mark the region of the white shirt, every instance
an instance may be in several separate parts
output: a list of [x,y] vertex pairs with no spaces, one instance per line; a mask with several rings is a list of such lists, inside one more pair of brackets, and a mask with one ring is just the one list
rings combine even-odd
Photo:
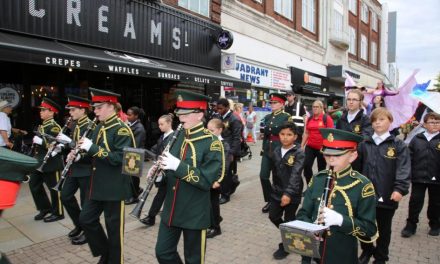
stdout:
[[437,132],[433,134],[431,134],[427,131],[426,131],[423,133],[426,138],[428,141],[428,142],[432,140],[431,139],[440,133],[440,132]]
[[388,132],[384,133],[384,134],[380,136],[375,133],[374,133],[372,137],[376,145],[379,145],[388,138],[391,134]]
[[[0,131],[6,131],[7,133],[8,138],[10,137],[11,133],[11,128],[12,128],[10,120],[6,113],[2,112],[0,112]],[[4,138],[0,136],[0,146],[6,146],[6,144],[3,139]]]
[[222,119],[226,119],[224,118],[231,112],[233,111],[229,110],[222,116]]
[[295,145],[294,145],[290,148],[286,149],[282,147],[281,148],[281,155],[282,153],[281,157],[283,158],[286,153],[293,148],[294,148]]
[[355,111],[357,112],[352,113],[348,112],[347,117],[348,122],[351,123],[359,112],[360,110]]
[[167,137],[175,131],[171,130],[170,131],[163,134],[163,139],[167,138]]
[[247,112],[246,117],[246,121],[249,122],[254,123],[254,117],[256,116],[256,112],[254,111],[251,113]]

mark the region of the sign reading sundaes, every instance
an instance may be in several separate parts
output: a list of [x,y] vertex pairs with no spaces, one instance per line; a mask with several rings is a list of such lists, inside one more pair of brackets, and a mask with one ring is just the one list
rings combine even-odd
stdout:
[[221,31],[221,27],[207,21],[199,19],[154,3],[144,3],[116,0],[66,0],[62,1],[56,0],[2,0],[2,16],[0,20],[0,28],[17,32],[22,32],[72,42],[101,47],[112,50],[117,50],[151,56],[158,58],[164,58],[212,68],[219,68],[218,61],[221,52],[210,37],[216,35]]

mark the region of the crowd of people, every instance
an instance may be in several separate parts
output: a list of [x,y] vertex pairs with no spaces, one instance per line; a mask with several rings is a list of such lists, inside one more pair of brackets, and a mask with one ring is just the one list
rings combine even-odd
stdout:
[[[200,263],[205,259],[206,239],[221,235],[221,205],[229,202],[240,184],[237,167],[241,156],[242,146],[250,134],[251,141],[262,140],[260,178],[264,203],[262,210],[276,227],[295,219],[327,226],[328,230],[320,244],[321,260],[303,256],[302,263],[317,261],[326,263],[368,263],[373,256],[375,264],[388,262],[393,217],[400,200],[411,191],[407,223],[401,234],[404,238],[415,234],[426,190],[429,195],[428,216],[431,236],[438,236],[440,232],[440,133],[440,115],[425,107],[419,110],[411,122],[421,122],[425,128],[406,144],[392,129],[393,116],[384,103],[383,97],[398,94],[386,90],[380,81],[375,89],[348,89],[344,106],[336,99],[329,107],[319,100],[314,101],[309,112],[302,104],[295,93],[271,94],[269,100],[271,112],[262,119],[262,129],[257,137],[258,117],[251,104],[243,112],[243,104],[231,102],[224,97],[209,105],[209,97],[183,90],[176,90],[176,107],[174,113],[161,116],[157,121],[161,135],[151,150],[148,159],[157,160],[147,173],[147,179],[154,179],[158,189],[148,213],[139,221],[148,226],[155,225],[158,213],[163,207],[156,246],[156,256],[159,263],[183,263],[176,249],[180,236],[184,236],[185,263]],[[145,114],[141,108],[134,106],[128,108],[126,115],[118,101],[120,94],[90,88],[91,100],[69,94],[66,107],[69,111],[70,121],[62,127],[53,119],[62,107],[49,98],[44,98],[40,106],[41,125],[33,139],[33,154],[39,165],[30,175],[29,185],[38,214],[33,218],[37,221],[52,222],[64,219],[64,208],[75,226],[68,236],[74,245],[89,244],[93,256],[100,257],[99,263],[123,263],[124,219],[125,205],[138,203],[140,194],[144,192],[140,185],[140,177],[122,175],[124,148],[145,148],[147,131],[142,123]],[[12,147],[11,133],[27,133],[11,127],[9,118],[12,108],[7,101],[0,101],[0,150]],[[289,253],[281,242],[272,255],[276,259],[284,259]],[[106,233],[98,221],[104,212]],[[373,94],[372,101],[365,103],[364,96]],[[322,201],[324,189],[328,190],[328,200]],[[94,120],[89,119],[90,107],[94,108]],[[61,178],[65,180],[60,188],[54,188]],[[74,196],[80,190],[80,203]],[[358,255],[358,240],[363,251]],[[176,118],[183,127],[174,126]],[[318,171],[312,171],[316,159]],[[47,196],[45,186],[50,190],[50,200]]]

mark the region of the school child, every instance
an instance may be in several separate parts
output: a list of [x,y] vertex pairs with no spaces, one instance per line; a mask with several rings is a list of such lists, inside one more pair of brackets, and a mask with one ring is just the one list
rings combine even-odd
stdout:
[[391,113],[383,107],[378,107],[371,114],[371,121],[374,132],[374,134],[361,143],[358,150],[359,156],[359,163],[361,167],[361,173],[371,180],[375,188],[377,201],[376,210],[376,217],[379,233],[379,237],[376,242],[376,247],[371,243],[361,243],[362,253],[359,259],[360,264],[368,263],[371,256],[374,256],[376,264],[384,263],[389,260],[389,246],[391,238],[392,220],[395,212],[398,207],[398,203],[404,195],[408,194],[411,172],[411,167],[410,154],[408,148],[403,141],[390,134],[389,130],[393,119]]
[[[287,222],[295,220],[295,215],[301,201],[303,186],[302,173],[305,156],[300,146],[295,142],[297,138],[297,130],[296,125],[292,122],[288,121],[281,125],[279,135],[281,145],[275,148],[272,156],[270,160],[271,169],[273,173],[273,179],[272,190],[270,198],[269,214],[269,218],[274,225],[278,228],[281,223]],[[278,260],[285,258],[288,254],[284,249],[281,242],[278,249],[273,253],[273,257]]]
[[401,232],[401,237],[409,237],[415,234],[419,215],[423,207],[426,188],[428,192],[429,197],[427,215],[429,222],[430,229],[428,234],[432,236],[438,236],[440,232],[440,131],[440,115],[436,113],[432,112],[424,116],[424,126],[426,131],[418,134],[411,140],[409,147],[411,158],[412,184],[407,223],[405,227]]

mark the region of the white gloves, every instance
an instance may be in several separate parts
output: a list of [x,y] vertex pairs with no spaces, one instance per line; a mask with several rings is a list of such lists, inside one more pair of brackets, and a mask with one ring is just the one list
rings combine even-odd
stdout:
[[68,144],[72,142],[72,139],[66,135],[62,133],[59,133],[56,138],[58,141],[64,144]]
[[343,221],[343,216],[339,213],[333,210],[326,207],[324,207],[322,214],[323,219],[325,224],[325,226],[341,226]]
[[151,177],[152,177],[155,170],[156,165],[157,166],[156,164],[154,165],[149,169],[146,177],[148,181]]
[[35,136],[33,138],[33,143],[35,144],[42,145],[43,143],[43,139],[41,137]]
[[60,143],[56,145],[51,154],[52,157],[56,156],[57,154],[61,152],[64,147],[64,145]]
[[163,170],[169,170],[176,171],[181,161],[168,152],[165,152],[160,158],[160,165]]
[[91,140],[87,138],[83,138],[85,139],[82,139],[82,142],[80,146],[80,149],[82,149],[86,151],[90,151],[89,150],[92,145],[93,144]]

